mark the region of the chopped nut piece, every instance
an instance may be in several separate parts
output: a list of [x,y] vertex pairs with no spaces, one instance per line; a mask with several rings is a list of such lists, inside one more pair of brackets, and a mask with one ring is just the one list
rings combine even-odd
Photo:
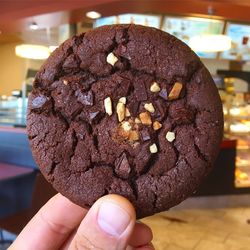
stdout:
[[123,103],[125,106],[126,102],[126,97],[121,97],[118,102]]
[[155,143],[153,144],[149,147],[151,153],[157,153],[158,151],[158,149]]
[[125,105],[123,103],[119,102],[118,103],[116,107],[116,112],[118,116],[118,121],[120,122],[124,120],[125,116]]
[[129,136],[130,131],[125,131],[123,127],[118,127],[116,131],[115,137],[116,135],[118,139],[119,140],[123,139],[121,140],[127,140]]
[[159,130],[162,126],[162,124],[160,122],[156,121],[153,123],[153,129],[155,130]]
[[68,85],[68,81],[67,80],[63,80],[63,84],[66,85]]
[[127,138],[131,141],[135,141],[139,140],[139,133],[136,131],[134,130],[129,133],[129,138]]
[[150,88],[150,91],[154,93],[159,92],[161,90],[160,87],[157,82],[153,82],[153,83]]
[[118,60],[118,59],[112,52],[110,53],[109,53],[106,59],[107,62],[113,66],[114,66],[114,65]]
[[131,124],[135,123],[134,122],[132,118],[128,118],[130,119],[128,120],[130,123]]
[[140,121],[141,119],[142,124],[147,125],[151,125],[152,123],[151,117],[149,113],[147,112],[144,112],[142,113],[139,114]]
[[134,142],[136,143],[133,143],[132,147],[135,148],[139,146],[141,144],[138,142]]
[[118,127],[116,131],[116,135],[115,135],[118,140],[123,140],[121,141],[127,140],[131,142],[139,141],[140,138],[139,133],[137,130],[135,130],[129,122],[130,121],[123,121],[119,127]]
[[146,103],[144,106],[145,109],[151,113],[154,113],[155,111],[155,109],[152,103]]
[[182,83],[178,82],[176,82],[170,92],[168,96],[168,100],[173,100],[179,98],[179,96],[181,92],[183,85]]
[[133,127],[133,129],[138,130],[139,129],[139,125],[138,124],[134,124]]
[[132,127],[131,128],[131,124],[127,121],[126,121],[122,123],[122,127],[124,130],[125,131],[130,131]]
[[104,103],[105,111],[110,117],[112,114],[112,102],[110,97],[106,97],[108,98],[105,98]]
[[129,108],[125,108],[125,115],[126,117],[130,117],[131,115],[128,109]]
[[169,132],[171,131],[167,132],[166,137],[166,138],[169,142],[173,142],[175,139],[175,133],[173,132]]
[[142,121],[138,118],[135,118],[135,122],[136,124],[140,124],[141,122]]

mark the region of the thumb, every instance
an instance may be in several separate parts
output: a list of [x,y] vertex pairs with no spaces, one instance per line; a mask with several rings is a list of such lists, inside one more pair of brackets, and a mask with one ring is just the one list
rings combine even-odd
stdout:
[[126,199],[120,196],[116,195],[108,195],[101,198],[93,205],[80,225],[69,247],[70,250],[77,249],[83,249],[124,250],[131,235],[134,228],[136,217],[134,209],[131,203]]

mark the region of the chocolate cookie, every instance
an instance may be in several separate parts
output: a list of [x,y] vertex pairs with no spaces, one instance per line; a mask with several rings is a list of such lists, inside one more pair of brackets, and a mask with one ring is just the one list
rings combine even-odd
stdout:
[[101,196],[112,193],[123,195],[135,205],[138,219],[170,208],[178,204],[194,192],[211,169],[218,152],[223,130],[223,121],[222,108],[218,92],[208,71],[189,47],[173,36],[156,29],[133,25],[115,25],[97,28],[79,36],[75,36],[62,44],[48,59],[36,76],[32,92],[29,97],[28,118],[28,133],[34,157],[41,171],[54,188],[80,206],[89,207]]

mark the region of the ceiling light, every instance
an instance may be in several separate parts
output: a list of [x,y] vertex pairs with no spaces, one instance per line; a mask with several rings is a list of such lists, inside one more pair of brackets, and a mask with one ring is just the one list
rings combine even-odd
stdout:
[[41,60],[46,59],[49,57],[50,53],[49,48],[45,46],[39,45],[26,44],[22,44],[15,47],[15,52],[17,56],[24,58]]
[[31,30],[37,30],[39,28],[37,23],[36,22],[32,22],[29,27]]
[[49,49],[50,53],[51,53],[60,46],[49,46]]
[[195,36],[190,39],[189,46],[196,52],[217,52],[229,50],[231,47],[231,39],[229,36],[223,35],[212,35],[206,34],[208,35],[203,35]]
[[86,13],[86,15],[87,17],[92,19],[96,19],[101,17],[101,14],[98,12],[94,11],[90,11]]

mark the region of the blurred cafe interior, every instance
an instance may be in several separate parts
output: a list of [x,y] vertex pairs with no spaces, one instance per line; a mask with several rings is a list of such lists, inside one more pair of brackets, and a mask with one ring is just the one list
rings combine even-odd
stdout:
[[221,149],[213,170],[207,179],[193,196],[172,210],[143,220],[151,226],[154,234],[155,249],[177,250],[230,249],[250,249],[250,138],[250,1],[245,0],[126,0],[98,0],[94,1],[64,0],[50,1],[44,0],[24,1],[0,1],[0,249],[6,249],[37,210],[52,196],[56,193],[42,177],[32,157],[26,133],[26,118],[27,100],[36,73],[49,55],[63,42],[72,36],[103,25],[126,23],[133,23],[157,28],[174,35],[192,48],[209,70],[218,89],[223,104],[224,120],[224,137],[221,145]]

